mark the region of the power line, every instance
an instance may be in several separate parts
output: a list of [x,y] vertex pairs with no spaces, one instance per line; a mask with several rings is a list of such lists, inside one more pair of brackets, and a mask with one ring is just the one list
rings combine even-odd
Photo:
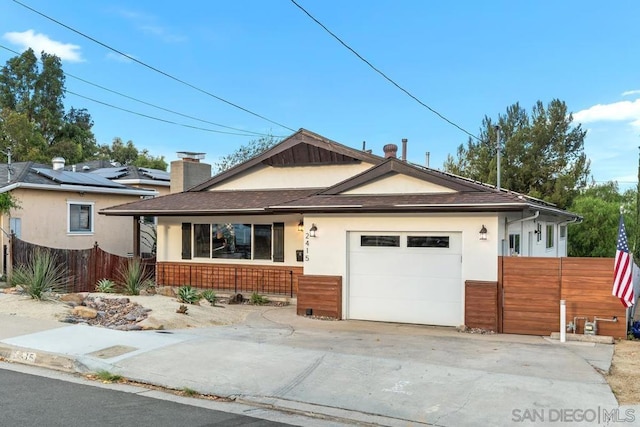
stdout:
[[396,87],[440,118],[476,140],[480,140],[481,139],[466,130],[429,106],[397,83],[383,72],[377,68],[371,63],[330,30],[294,0],[289,0],[297,7],[341,44],[376,72]]
[[12,0],[17,4],[55,23],[93,42],[149,69],[165,76],[175,81],[227,104],[278,126],[289,130],[295,133],[294,129],[279,123],[223,98],[176,77],[168,73],[139,60],[92,37],[61,22],[17,0]]
[[165,119],[160,118],[137,112],[120,107],[79,94],[75,92],[65,89],[65,92],[79,97],[96,103],[139,116],[158,121],[171,124],[189,128],[199,130],[217,133],[242,136],[254,136],[256,135],[230,132],[209,129],[191,125],[180,123]]
[[[194,127],[193,128],[212,132],[216,132],[234,135],[251,136],[273,136],[268,134],[231,127],[195,117],[162,107],[133,97],[89,81],[64,71],[64,75],[75,79],[107,91],[143,104],[174,114],[187,118],[220,127],[240,132],[242,133],[235,133],[219,131],[204,128]],[[115,106],[80,95],[67,91],[70,93],[120,110],[129,112],[129,110]],[[1,44],[0,47],[13,53],[20,55],[20,53]],[[158,120],[183,126],[192,127],[190,126],[162,119],[158,119]],[[139,115],[156,119],[156,118],[132,111],[132,114]]]

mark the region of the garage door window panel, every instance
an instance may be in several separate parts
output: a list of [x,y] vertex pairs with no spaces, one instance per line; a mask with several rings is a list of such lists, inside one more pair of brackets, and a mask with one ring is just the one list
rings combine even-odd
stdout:
[[362,235],[360,241],[360,245],[363,247],[400,247],[400,235]]
[[450,248],[450,243],[449,236],[407,236],[407,247],[416,248]]

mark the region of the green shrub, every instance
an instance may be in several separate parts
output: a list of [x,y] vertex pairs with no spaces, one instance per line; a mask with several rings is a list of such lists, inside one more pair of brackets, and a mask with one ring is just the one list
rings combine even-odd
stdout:
[[115,284],[112,280],[104,278],[98,281],[95,288],[96,292],[107,293],[111,293],[115,292]]
[[201,296],[195,289],[188,285],[179,287],[178,291],[178,295],[179,301],[190,304],[194,304],[200,300]]
[[123,292],[129,295],[139,295],[141,290],[145,289],[154,285],[150,272],[145,271],[144,266],[138,258],[128,259],[128,262],[118,269],[118,276]]
[[213,290],[209,289],[202,292],[201,297],[208,301],[213,307],[217,301],[217,296]]
[[20,286],[31,298],[40,300],[46,297],[48,294],[65,292],[67,287],[66,273],[64,265],[58,263],[51,251],[42,249],[36,249],[27,259],[25,264],[14,269],[11,278],[12,286]]
[[267,298],[261,295],[256,292],[253,292],[250,298],[250,303],[256,305],[262,305],[268,303],[269,301]]

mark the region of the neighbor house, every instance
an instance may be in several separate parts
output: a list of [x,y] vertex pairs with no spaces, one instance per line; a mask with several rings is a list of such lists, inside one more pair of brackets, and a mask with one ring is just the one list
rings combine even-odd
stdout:
[[5,255],[2,260],[2,271],[6,272],[9,238],[11,233],[23,241],[46,247],[65,249],[89,249],[97,243],[104,251],[123,256],[131,255],[134,251],[133,231],[136,227],[130,219],[124,218],[98,216],[97,212],[106,207],[157,196],[159,192],[156,188],[169,188],[169,178],[153,180],[154,185],[139,180],[140,187],[117,181],[131,174],[132,167],[101,167],[95,170],[86,165],[66,167],[63,158],[55,158],[50,166],[31,162],[21,162],[0,165],[0,193],[10,193],[20,206],[0,217],[0,241]]
[[[397,158],[397,146],[389,144],[384,147],[384,157],[348,147],[306,130],[302,129],[265,152],[182,192],[106,208],[99,211],[108,218],[130,216],[136,221],[145,216],[156,216],[158,228],[157,279],[162,284],[176,285],[191,284],[208,287],[250,276],[265,285],[273,277],[290,277],[298,300],[298,313],[321,314],[326,303],[338,305],[337,316],[343,318],[457,326],[464,323],[464,281],[497,281],[499,256],[562,257],[567,253],[567,225],[580,220],[578,216],[536,199],[407,162],[405,145],[401,159]],[[276,276],[277,271],[286,271],[289,276]]]

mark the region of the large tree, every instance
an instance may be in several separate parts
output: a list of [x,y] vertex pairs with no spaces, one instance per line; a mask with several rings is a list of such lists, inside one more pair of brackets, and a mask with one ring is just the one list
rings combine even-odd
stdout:
[[70,164],[95,158],[97,151],[97,145],[92,130],[93,122],[87,110],[71,108],[67,113],[64,108],[65,80],[60,57],[42,52],[39,62],[32,49],[28,49],[20,55],[8,60],[0,72],[0,149],[5,153],[11,150],[14,161],[29,161],[48,162],[52,157],[63,156]]
[[473,179],[492,184],[497,184],[497,151],[496,146],[497,134],[496,125],[500,128],[501,149],[500,153],[501,187],[510,190],[530,195],[555,204],[562,208],[568,207],[581,188],[585,187],[590,168],[590,164],[584,152],[584,140],[586,133],[580,126],[572,124],[573,118],[563,101],[554,98],[546,107],[540,100],[535,104],[530,114],[517,103],[507,108],[506,114],[498,116],[497,121],[485,115],[478,139],[470,138],[465,146],[461,144],[458,148],[456,158],[449,154],[444,166],[444,170]]
[[569,208],[570,211],[580,214],[584,218],[582,223],[570,226],[570,230],[568,234],[569,250],[569,256],[594,257],[614,257],[616,250],[618,227],[621,207],[623,209],[625,223],[630,249],[637,254],[640,250],[637,239],[636,208],[637,193],[635,189],[626,190],[623,194],[619,193],[617,184],[613,181],[604,184],[594,185],[584,189],[575,198]]

